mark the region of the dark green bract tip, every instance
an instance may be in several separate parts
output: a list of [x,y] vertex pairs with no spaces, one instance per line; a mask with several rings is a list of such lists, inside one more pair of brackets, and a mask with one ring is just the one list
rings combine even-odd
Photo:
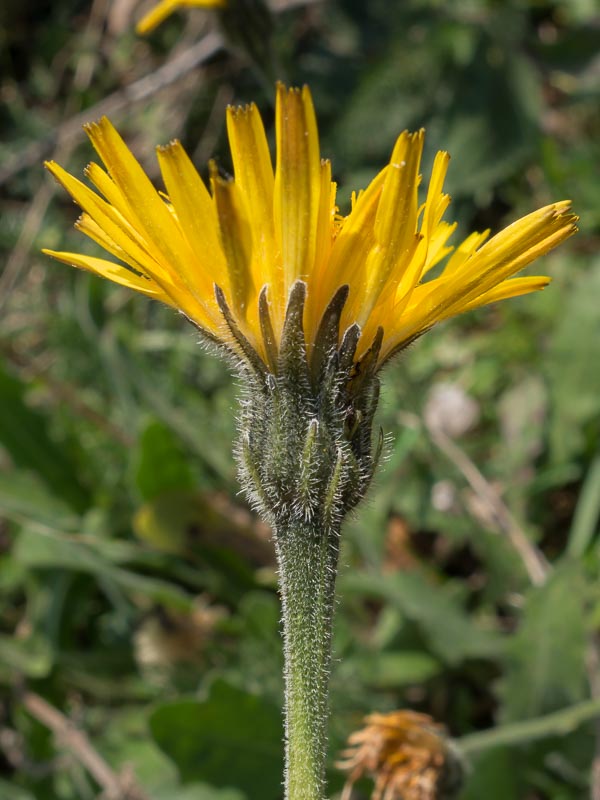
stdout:
[[217,290],[217,299],[232,336],[247,389],[239,418],[241,435],[237,455],[243,487],[256,507],[278,531],[299,523],[314,522],[315,529],[325,531],[339,530],[343,517],[364,497],[381,452],[381,441],[373,446],[372,429],[379,393],[379,383],[374,369],[381,340],[380,330],[361,361],[354,361],[360,332],[358,325],[351,326],[340,339],[340,320],[348,294],[346,285],[338,290],[325,311],[314,342],[308,355],[303,325],[306,285],[298,280],[291,289],[279,347],[275,343],[265,290],[260,295],[259,306],[267,363],[260,359],[236,327],[221,292]]

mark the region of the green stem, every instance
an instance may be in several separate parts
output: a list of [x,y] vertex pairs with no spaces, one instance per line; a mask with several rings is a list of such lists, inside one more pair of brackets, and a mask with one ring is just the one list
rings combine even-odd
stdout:
[[328,689],[331,655],[331,640],[339,532],[335,530],[326,533],[307,524],[277,531],[275,538],[279,567],[282,598],[285,665],[285,699],[286,755],[285,800],[323,800],[325,789],[325,767],[328,715]]
[[600,699],[592,699],[566,708],[539,718],[512,723],[489,730],[467,735],[455,741],[455,745],[462,754],[470,756],[477,752],[500,746],[520,745],[546,737],[558,735],[566,735],[576,730],[579,726],[600,716]]

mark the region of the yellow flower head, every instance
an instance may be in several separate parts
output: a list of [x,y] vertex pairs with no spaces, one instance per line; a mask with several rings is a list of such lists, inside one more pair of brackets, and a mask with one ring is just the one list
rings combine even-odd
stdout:
[[[117,261],[66,252],[44,251],[58,260],[85,269],[157,299],[181,311],[206,334],[235,348],[243,339],[274,372],[291,287],[301,281],[306,291],[303,326],[309,358],[327,307],[336,298],[340,337],[352,327],[361,333],[353,360],[361,360],[376,340],[377,366],[439,321],[482,305],[544,288],[549,277],[511,277],[576,231],[576,219],[567,200],[536,210],[489,239],[488,232],[471,234],[453,250],[447,243],[456,226],[442,219],[451,199],[442,190],[450,155],[437,153],[425,197],[419,200],[420,168],[424,131],[402,133],[397,140],[389,163],[353,201],[349,215],[339,216],[329,160],[321,160],[314,108],[308,88],[290,89],[278,84],[276,104],[276,165],[273,169],[263,123],[255,105],[227,109],[227,126],[235,178],[224,178],[212,164],[208,189],[177,140],[157,151],[166,193],[157,191],[107,118],[85,128],[106,169],[93,162],[85,170],[95,192],[52,161],[46,166],[84,211],[75,226],[106,249]],[[429,271],[449,255],[439,275],[430,279]]]
[[226,6],[227,0],[162,0],[140,19],[136,26],[136,32],[141,35],[148,34],[158,26],[168,17],[177,10],[184,8],[191,8],[195,7],[208,8],[222,8]]

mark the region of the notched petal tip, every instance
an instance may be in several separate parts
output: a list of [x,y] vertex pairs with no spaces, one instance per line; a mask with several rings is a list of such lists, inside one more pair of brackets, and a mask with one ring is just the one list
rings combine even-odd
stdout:
[[243,104],[228,104],[226,108],[226,114],[234,120],[240,117],[246,117],[257,112],[257,105],[253,102]]
[[553,203],[542,208],[527,217],[535,215],[542,215],[543,218],[553,221],[561,221],[566,224],[575,224],[579,219],[578,215],[572,212],[572,200],[568,199]]
[[93,120],[83,124],[83,128],[87,135],[91,138],[99,132],[109,129],[116,130],[107,116],[104,115],[96,120]]
[[171,139],[167,144],[163,145],[157,145],[155,149],[157,153],[163,154],[167,156],[171,155],[174,152],[183,149],[180,140],[176,139]]
[[563,199],[565,200],[558,201],[547,207],[549,208],[553,208],[557,210],[562,212],[567,211],[572,207],[572,199]]
[[298,98],[305,105],[312,104],[312,95],[309,87],[306,83],[301,86],[288,86],[279,80],[276,85],[276,102],[294,101]]

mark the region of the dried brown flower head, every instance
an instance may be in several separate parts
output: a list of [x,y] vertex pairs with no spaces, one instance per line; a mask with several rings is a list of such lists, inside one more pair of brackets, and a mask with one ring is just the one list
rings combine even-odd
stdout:
[[461,768],[456,756],[449,746],[444,726],[436,722],[428,715],[408,710],[400,710],[385,714],[373,713],[365,717],[366,726],[350,735],[347,749],[342,752],[342,759],[336,765],[349,773],[341,800],[349,800],[354,783],[365,775],[372,777],[375,783],[372,800],[438,800],[452,796],[460,780]]

